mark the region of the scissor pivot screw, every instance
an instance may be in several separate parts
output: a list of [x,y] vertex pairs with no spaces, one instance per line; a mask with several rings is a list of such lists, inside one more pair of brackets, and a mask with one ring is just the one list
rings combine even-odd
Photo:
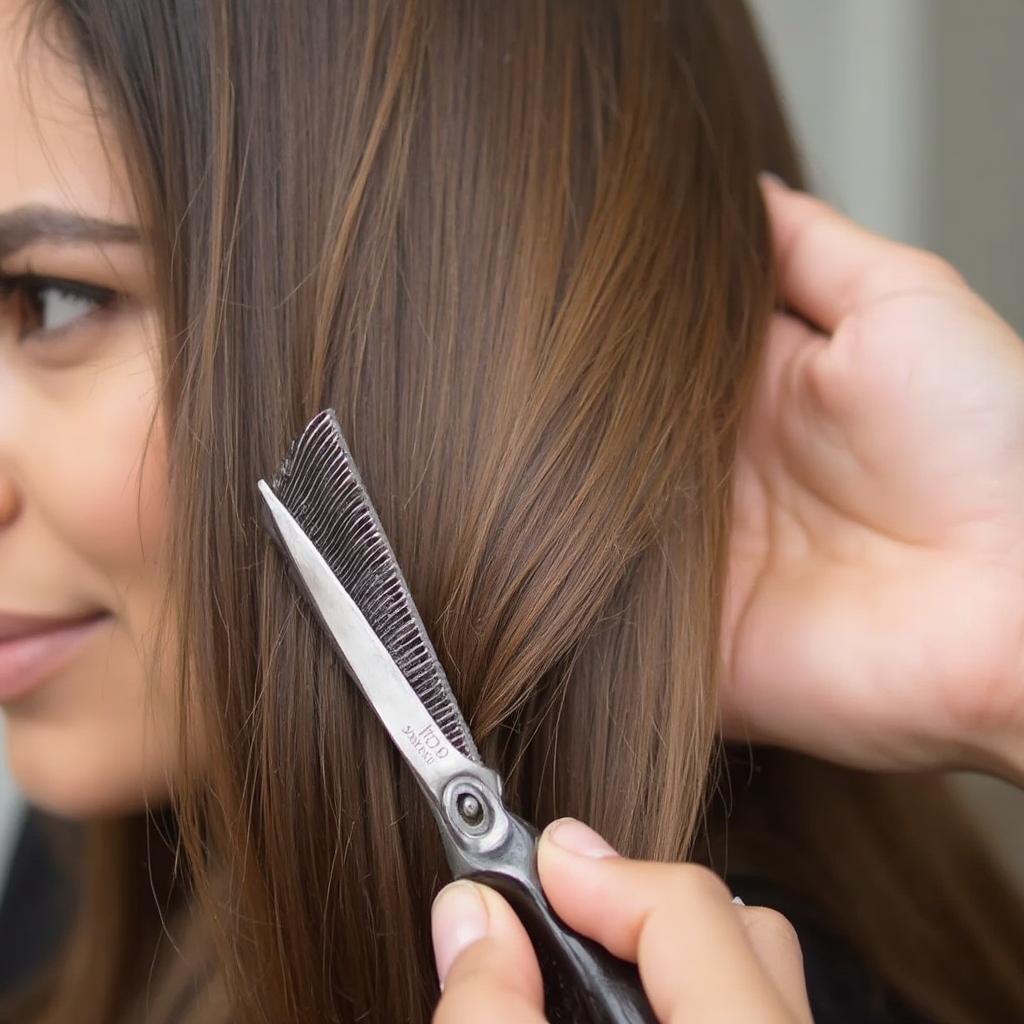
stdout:
[[495,812],[489,800],[489,796],[478,780],[467,776],[462,776],[451,781],[446,787],[441,801],[447,821],[465,839],[478,838],[488,835],[495,826]]
[[479,825],[484,819],[484,807],[472,793],[460,793],[455,805],[459,811],[459,816],[467,825],[474,826]]

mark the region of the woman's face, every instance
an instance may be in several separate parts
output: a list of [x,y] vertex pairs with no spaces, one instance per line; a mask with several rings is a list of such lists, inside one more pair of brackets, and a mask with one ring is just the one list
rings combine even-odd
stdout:
[[[151,289],[118,148],[112,136],[101,136],[76,68],[33,38],[21,54],[27,24],[22,0],[0,0],[0,275],[0,662],[0,702],[6,724],[6,752],[12,772],[30,801],[71,817],[126,810],[165,798],[173,772],[174,709],[170,691],[146,676],[161,585],[160,550],[165,517],[166,467],[161,419],[153,421],[157,394],[157,336]],[[43,624],[6,616],[43,617]]]

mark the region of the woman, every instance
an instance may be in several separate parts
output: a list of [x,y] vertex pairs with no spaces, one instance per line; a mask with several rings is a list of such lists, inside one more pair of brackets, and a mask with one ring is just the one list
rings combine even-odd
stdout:
[[933,777],[879,778],[794,755],[758,750],[751,784],[744,748],[718,757],[716,701],[734,453],[773,302],[770,236],[754,173],[767,165],[798,181],[796,162],[758,46],[742,9],[733,3],[384,4],[4,2],[5,137],[18,147],[3,172],[8,237],[3,393],[4,609],[75,621],[62,665],[4,701],[11,766],[34,805],[85,824],[74,933],[52,970],[13,1012],[15,1020],[427,1020],[437,997],[427,913],[446,868],[422,800],[318,632],[299,608],[256,516],[254,486],[312,410],[333,404],[484,757],[504,771],[511,805],[541,823],[568,813],[592,823],[619,851],[653,860],[703,859],[756,893],[770,878],[813,909],[820,950],[838,932],[920,1013],[951,1020],[1013,1019],[1024,1003],[1015,951],[1024,937],[1019,906]]

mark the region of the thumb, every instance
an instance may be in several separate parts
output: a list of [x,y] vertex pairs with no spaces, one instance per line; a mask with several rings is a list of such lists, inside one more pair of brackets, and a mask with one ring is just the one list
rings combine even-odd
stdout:
[[434,901],[431,916],[433,945],[442,995],[434,1014],[433,1024],[476,1024],[481,1020],[502,1024],[544,1024],[542,979],[533,948],[519,919],[503,897],[486,886],[465,880],[458,880],[441,889]]

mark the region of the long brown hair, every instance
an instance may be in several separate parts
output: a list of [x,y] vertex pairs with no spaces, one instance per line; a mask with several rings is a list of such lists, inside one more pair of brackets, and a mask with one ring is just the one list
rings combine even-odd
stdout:
[[[718,638],[735,442],[774,297],[768,227],[754,173],[766,166],[799,183],[798,161],[753,27],[739,0],[597,0],[300,2],[296,0],[47,0],[34,29],[71,48],[91,83],[97,110],[118,128],[150,246],[166,340],[161,378],[172,500],[166,641],[179,653],[183,774],[172,812],[89,825],[77,925],[38,998],[36,1021],[103,1022],[120,1019],[271,1022],[426,1021],[436,994],[428,931],[429,899],[447,875],[439,838],[418,790],[292,587],[258,517],[255,480],[274,468],[287,442],[317,409],[332,404],[485,758],[504,773],[510,806],[541,824],[563,813],[585,818],[628,855],[709,859],[724,834],[721,754],[715,732]],[[729,858],[804,891],[914,1005],[948,1022],[1007,1020],[1024,1015],[1024,982],[1013,959],[1024,945],[1021,909],[935,777],[882,778],[763,750],[753,785],[732,773],[734,839]]]

